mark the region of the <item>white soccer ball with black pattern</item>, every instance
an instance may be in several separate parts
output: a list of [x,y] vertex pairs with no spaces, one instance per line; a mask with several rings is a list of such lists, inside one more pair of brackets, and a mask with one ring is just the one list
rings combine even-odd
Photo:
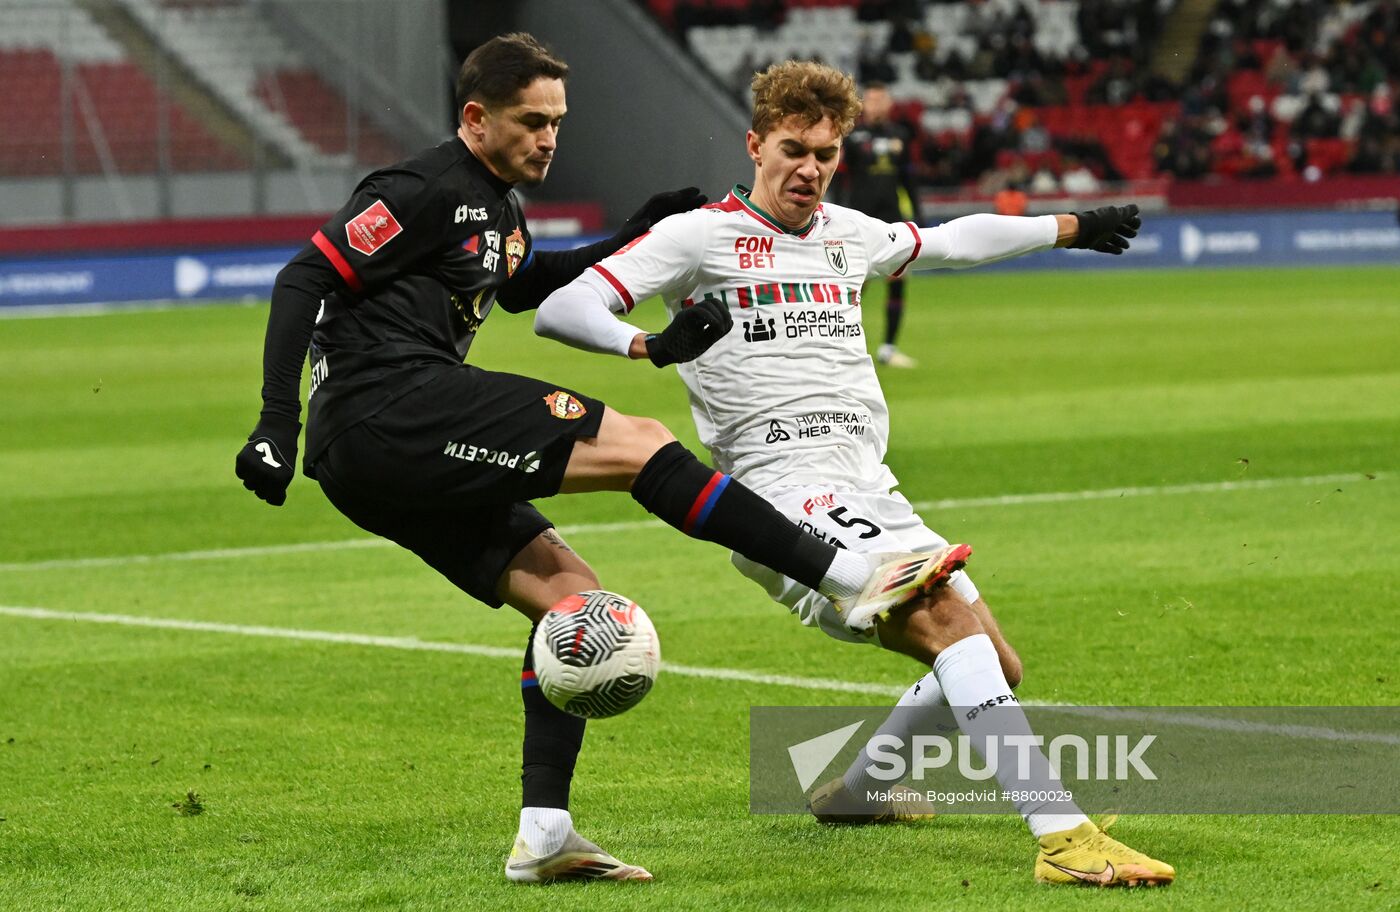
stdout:
[[555,605],[538,624],[532,645],[536,680],[547,700],[565,711],[588,719],[618,715],[638,704],[654,685],[660,660],[659,638],[654,626],[644,610],[622,595],[596,589],[572,595]]

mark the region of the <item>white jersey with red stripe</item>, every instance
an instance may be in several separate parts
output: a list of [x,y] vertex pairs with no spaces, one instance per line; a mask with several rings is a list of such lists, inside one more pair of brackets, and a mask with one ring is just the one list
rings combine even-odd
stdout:
[[822,204],[802,231],[786,229],[752,203],[745,188],[737,187],[723,201],[663,220],[653,230],[593,267],[584,282],[606,285],[613,312],[630,311],[636,302],[660,294],[672,316],[704,298],[715,298],[730,309],[735,327],[700,358],[677,367],[689,391],[694,423],[719,468],[758,490],[806,484],[823,484],[867,491],[889,490],[898,482],[883,462],[887,446],[888,411],[862,328],[861,287],[869,277],[900,274],[920,253],[920,231],[909,223],[887,223],[835,204]]

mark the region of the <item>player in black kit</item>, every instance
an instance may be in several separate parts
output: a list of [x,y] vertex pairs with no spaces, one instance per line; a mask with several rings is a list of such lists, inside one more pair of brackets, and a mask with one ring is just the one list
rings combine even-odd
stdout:
[[[837,190],[840,203],[887,222],[918,221],[918,193],[913,177],[911,158],[912,134],[906,126],[891,119],[893,101],[884,84],[870,83],[863,89],[861,119],[845,141],[842,156],[844,171]],[[897,349],[897,338],[903,314],[905,282],[904,278],[892,278],[887,283],[886,328],[884,342],[877,351],[877,361],[895,367],[915,367],[917,362]]]
[[[460,125],[456,136],[408,161],[374,172],[277,277],[266,331],[262,417],[236,459],[237,476],[262,499],[279,506],[294,475],[300,412],[300,375],[309,346],[312,374],[304,473],[317,480],[330,501],[357,525],[408,548],[469,595],[495,608],[508,603],[536,624],[551,607],[575,592],[600,588],[596,575],[528,501],[561,493],[624,489],[652,513],[688,535],[721,544],[856,609],[910,600],[954,568],[925,567],[915,582],[894,573],[910,556],[879,564],[806,535],[753,492],[701,463],[656,420],[622,415],[595,399],[554,383],[485,370],[463,363],[476,331],[495,305],[511,313],[534,309],[548,294],[669,215],[704,203],[695,188],[655,195],[609,239],[566,253],[535,251],[513,185],[541,183],[551,163],[565,106],[565,66],[527,34],[493,38],[466,58],[456,86]],[[651,879],[648,871],[619,861],[575,833],[566,807],[585,722],[551,705],[536,687],[528,644],[521,684],[525,713],[521,827],[505,871],[509,879],[525,883],[570,878]],[[726,308],[700,303],[681,314],[660,334],[635,336],[630,356],[662,366],[696,358],[733,325]]]

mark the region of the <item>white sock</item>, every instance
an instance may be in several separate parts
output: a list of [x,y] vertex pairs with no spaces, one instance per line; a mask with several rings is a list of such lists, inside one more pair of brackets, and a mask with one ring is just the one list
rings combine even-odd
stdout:
[[834,600],[848,599],[859,594],[872,574],[872,560],[866,555],[845,549],[838,549],[835,559],[827,571],[819,587],[819,592],[828,598]]
[[[1051,774],[1049,762],[1041,749],[1029,749],[1029,777],[1023,780],[1017,776],[1018,759],[1025,749],[1004,742],[1006,736],[1028,736],[1032,734],[1028,721],[1004,676],[994,645],[986,634],[978,634],[958,641],[939,653],[934,664],[934,670],[961,729],[984,760],[988,736],[996,736],[997,779],[1002,788],[1023,791],[1056,791],[1064,789],[1060,780]],[[1072,802],[1022,801],[1014,803],[1036,837],[1076,827],[1088,820]]]
[[555,808],[527,807],[521,809],[519,833],[532,855],[539,857],[546,856],[560,849],[572,827],[570,811]]
[[[956,724],[935,674],[930,672],[908,689],[897,703],[896,707],[871,737],[882,735],[892,735],[899,739],[900,748],[897,752],[902,756],[907,771],[912,757],[912,733],[927,734],[939,728],[956,729]],[[866,771],[872,764],[868,744],[863,748],[843,776],[847,793],[864,802],[868,792],[886,790],[893,784],[886,779],[876,779]]]

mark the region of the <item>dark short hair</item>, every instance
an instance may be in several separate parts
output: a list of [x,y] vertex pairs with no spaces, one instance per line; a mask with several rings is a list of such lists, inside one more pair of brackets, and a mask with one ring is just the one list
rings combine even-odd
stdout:
[[495,108],[510,104],[520,91],[539,78],[566,79],[569,67],[527,32],[517,32],[492,38],[472,51],[463,63],[457,79],[455,95],[458,119],[467,101],[476,101],[489,108]]

